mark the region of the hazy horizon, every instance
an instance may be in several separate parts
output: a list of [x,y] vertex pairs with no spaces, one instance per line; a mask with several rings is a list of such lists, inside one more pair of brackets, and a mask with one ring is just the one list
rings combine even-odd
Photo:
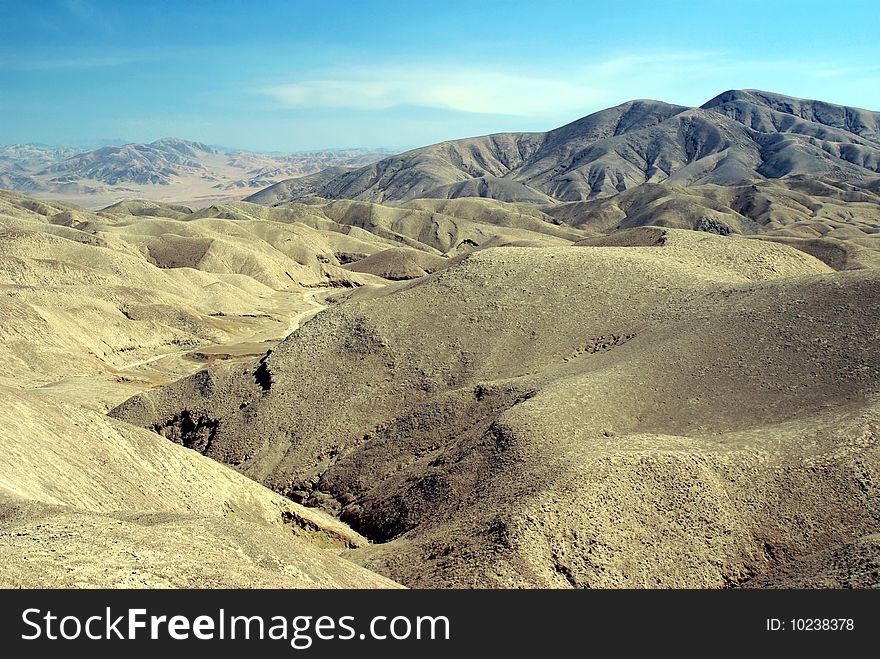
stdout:
[[96,0],[56,0],[36,6],[0,0],[0,85],[0,143],[37,143],[86,147],[153,140],[169,135],[232,149],[285,152],[354,148],[406,149],[450,139],[509,131],[544,131],[633,98],[651,98],[683,105],[698,105],[728,89],[753,88],[871,109],[880,109],[880,65],[874,64],[872,31],[880,15],[877,3],[850,0],[835,7],[848,16],[846,33],[831,30],[818,2],[799,3],[795,13],[790,7],[747,1],[732,8],[721,3],[630,3],[626,11],[559,0],[534,5],[526,2],[443,3],[442,8],[387,1],[380,9],[349,2],[252,4],[236,2],[153,3],[149,6]]
[[74,142],[57,142],[53,143],[34,140],[13,142],[0,142],[0,146],[27,146],[66,149],[80,149],[88,151],[131,144],[149,144],[164,139],[177,139],[204,144],[219,151],[234,152],[240,151],[256,153],[264,155],[283,155],[299,153],[317,153],[353,151],[398,153],[404,150],[415,148],[421,145],[409,145],[401,149],[392,147],[355,145],[343,146],[321,147],[306,149],[250,149],[246,147],[233,145],[212,143],[192,139],[188,136],[168,134],[142,140],[134,140],[122,138],[99,138]]

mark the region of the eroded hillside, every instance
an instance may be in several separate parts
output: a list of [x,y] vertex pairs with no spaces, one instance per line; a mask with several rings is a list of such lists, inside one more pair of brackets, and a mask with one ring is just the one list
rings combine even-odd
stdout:
[[253,201],[277,204],[311,195],[335,199],[355,199],[388,203],[423,198],[481,197],[536,203],[570,202],[609,197],[646,184],[666,182],[679,186],[730,185],[753,180],[778,180],[793,176],[828,177],[842,181],[861,182],[877,180],[880,162],[880,114],[866,110],[754,90],[724,92],[696,109],[653,100],[635,100],[591,114],[547,133],[506,133],[440,143],[386,158],[348,172],[328,172],[303,183],[281,182],[248,198]]
[[4,524],[0,536],[3,586],[286,587],[392,587],[396,584],[337,555],[369,541],[332,516],[298,504],[193,451],[192,433],[207,438],[212,430],[201,417],[184,412],[180,420],[185,430],[173,443],[158,434],[107,418],[103,412],[134,394],[171,382],[214,363],[238,368],[263,355],[323,308],[329,295],[358,286],[377,292],[391,280],[419,277],[446,267],[453,257],[485,244],[529,243],[566,245],[585,235],[577,229],[559,228],[542,214],[489,201],[475,207],[393,209],[345,202],[270,208],[247,203],[217,205],[196,212],[185,206],[132,200],[93,213],[67,204],[42,202],[12,193],[0,193],[0,297],[2,370],[0,374],[0,434],[4,447],[0,483]]
[[[875,141],[873,114],[747,93],[724,96],[702,111],[639,102],[586,118],[549,138],[533,134],[469,140],[467,158],[449,143],[441,155],[469,171],[426,194],[426,183],[406,169],[404,202],[375,203],[393,196],[383,182],[361,199],[306,199],[284,204],[284,192],[308,192],[300,183],[264,192],[263,203],[231,202],[196,210],[184,205],[130,200],[96,212],[0,192],[0,357],[0,437],[4,443],[0,553],[6,585],[205,586],[682,587],[871,585],[880,510],[878,449],[880,198],[865,144]],[[741,168],[743,151],[701,142],[713,155],[713,176],[681,178],[709,162],[689,155],[626,178],[613,196],[598,189],[537,194],[513,175],[551,156],[556,163],[637,135],[677,134],[706,120],[717,115],[723,135],[746,135],[754,147],[772,127],[788,146],[851,142],[844,164],[808,174]],[[442,179],[442,161],[430,147],[412,157]]]
[[411,586],[724,586],[743,582],[787,559],[873,532],[880,516],[874,482],[877,477],[877,395],[879,375],[877,271],[839,272],[806,253],[778,243],[651,227],[619,236],[618,245],[486,249],[432,275],[375,291],[357,291],[308,322],[263,358],[243,367],[219,366],[125,402],[111,414],[174,437],[186,433],[177,420],[182,409],[205,419],[214,429],[198,449],[294,499],[336,515],[375,542],[351,557]]

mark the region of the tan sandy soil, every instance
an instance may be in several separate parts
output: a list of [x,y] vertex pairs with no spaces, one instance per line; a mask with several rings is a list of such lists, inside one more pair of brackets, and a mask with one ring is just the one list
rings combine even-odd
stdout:
[[[328,515],[299,506],[218,463],[151,433],[109,419],[103,412],[133,394],[173,380],[202,368],[202,354],[229,364],[262,354],[319,310],[329,289],[305,288],[285,276],[288,285],[275,289],[221,262],[193,261],[194,268],[161,268],[140,249],[138,238],[126,239],[126,220],[38,202],[14,195],[0,195],[0,253],[3,369],[0,378],[0,438],[4,448],[0,462],[0,582],[6,587],[395,587],[394,583],[338,557],[339,550],[367,543],[366,539]],[[296,273],[306,284],[322,282],[326,273],[315,257],[285,263],[282,251],[271,256],[285,272]],[[232,263],[268,282],[280,281],[273,271],[238,259]],[[138,235],[155,235],[152,216],[145,216]]]
[[[488,199],[415,200],[396,205],[318,200],[268,207],[239,201],[197,210],[154,202],[127,202],[97,213],[0,192],[0,440],[6,448],[0,473],[0,560],[9,585],[266,585],[407,586],[592,587],[713,587],[786,584],[871,585],[871,539],[880,526],[878,436],[880,309],[872,197],[877,190],[789,181],[734,193],[715,187],[650,190],[612,207],[602,200],[546,209]],[[745,235],[718,236],[721,218]],[[697,232],[701,211],[711,205],[716,211]]]
[[[354,292],[287,338],[267,357],[241,369],[216,368],[132,399],[112,414],[193,443],[208,456],[231,464],[282,493],[335,514],[375,542],[350,557],[409,586],[668,586],[713,587],[737,585],[787,560],[875,531],[880,520],[874,484],[880,476],[877,449],[880,304],[876,269],[837,273],[824,262],[786,245],[672,229],[648,228],[617,236],[608,244],[633,245],[484,249],[433,275],[377,291]],[[217,426],[207,443],[174,419],[182,408]],[[326,401],[346,401],[327,416]]]

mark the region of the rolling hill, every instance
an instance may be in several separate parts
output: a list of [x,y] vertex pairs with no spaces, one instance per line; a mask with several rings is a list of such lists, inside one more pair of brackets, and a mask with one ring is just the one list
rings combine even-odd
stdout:
[[880,251],[880,196],[872,186],[803,176],[794,176],[779,180],[760,180],[731,186],[707,185],[685,187],[671,184],[645,184],[611,197],[591,201],[563,203],[544,210],[554,220],[594,234],[608,234],[619,230],[649,225],[699,230],[722,235],[743,234],[790,244],[817,256],[837,269],[855,269],[877,261]]
[[188,441],[179,417],[184,409],[213,430],[197,449],[294,499],[339,517],[374,543],[348,553],[354,559],[409,586],[575,587],[642,586],[718,587],[741,584],[789,559],[873,532],[880,520],[872,483],[878,476],[876,433],[879,376],[877,271],[839,272],[802,251],[770,242],[663,228],[639,228],[617,233],[617,246],[510,247],[479,250],[431,275],[376,291],[357,290],[317,316],[245,370],[214,368],[123,402],[110,415]]
[[160,435],[106,418],[105,412],[137,392],[164,385],[216,363],[235,369],[262,355],[319,310],[328,294],[354,287],[380,291],[391,279],[417,278],[448,265],[442,251],[466,252],[482,243],[504,244],[517,241],[565,245],[585,235],[487,199],[463,206],[449,201],[440,208],[389,208],[357,202],[330,202],[274,208],[243,202],[219,204],[195,211],[187,206],[150,201],[124,201],[94,213],[65,203],[41,201],[0,191],[0,401],[0,439],[4,446],[0,484],[0,561],[3,586],[224,587],[398,587],[395,583],[337,555],[369,541],[332,516],[295,503],[194,451],[190,435],[171,442]]
[[[197,587],[876,587],[880,527],[880,153],[878,114],[756,91],[726,92],[697,109],[644,100],[601,111],[548,133],[497,134],[434,145],[348,170],[346,164],[328,168],[260,190],[249,200],[201,198],[199,206],[167,200],[115,199],[100,210],[0,191],[0,586],[81,586]],[[87,172],[97,184],[173,189],[214,159],[242,171],[255,161],[188,142],[165,140],[123,154],[64,156],[29,147],[16,155],[33,166]],[[98,182],[166,171],[169,183]],[[28,170],[1,160],[9,177]]]

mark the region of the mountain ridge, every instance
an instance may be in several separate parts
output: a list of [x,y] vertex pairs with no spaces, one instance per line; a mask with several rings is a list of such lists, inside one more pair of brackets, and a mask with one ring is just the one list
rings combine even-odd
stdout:
[[[846,571],[846,556],[872,555],[879,514],[871,499],[878,472],[880,182],[850,183],[803,175],[737,185],[650,183],[604,198],[546,205],[480,198],[418,199],[386,206],[367,201],[310,199],[273,207],[236,200],[199,209],[154,201],[122,201],[97,212],[0,192],[0,269],[4,279],[0,430],[7,452],[0,498],[0,558],[5,585],[253,586],[464,587],[728,587],[788,583],[876,583],[876,573]],[[594,123],[603,134],[627,135],[624,109]],[[493,168],[517,141],[499,138]],[[525,151],[510,151],[507,163],[529,159]]]
[[364,165],[386,156],[387,152],[352,149],[266,154],[219,148],[204,143],[168,136],[146,143],[133,142],[120,145],[110,145],[91,150],[19,145],[0,146],[0,188],[37,195],[45,199],[70,201],[95,209],[124,200],[150,198],[162,201],[204,205],[219,201],[235,199],[278,182],[312,174],[331,167],[348,168]]
[[270,188],[247,199],[258,202],[267,197],[277,204],[311,195],[332,199],[347,198],[381,203],[450,196],[485,196],[485,186],[473,186],[472,181],[505,179],[510,185],[494,184],[499,200],[511,201],[511,185],[516,185],[516,200],[579,201],[610,196],[642,184],[669,181],[680,185],[729,184],[803,174],[831,176],[844,180],[866,181],[880,176],[880,112],[754,90],[727,90],[695,108],[646,99],[633,100],[591,114],[545,133],[502,133],[447,141],[395,155],[358,169],[325,177],[317,176],[311,185],[297,188],[293,196],[279,195]]

